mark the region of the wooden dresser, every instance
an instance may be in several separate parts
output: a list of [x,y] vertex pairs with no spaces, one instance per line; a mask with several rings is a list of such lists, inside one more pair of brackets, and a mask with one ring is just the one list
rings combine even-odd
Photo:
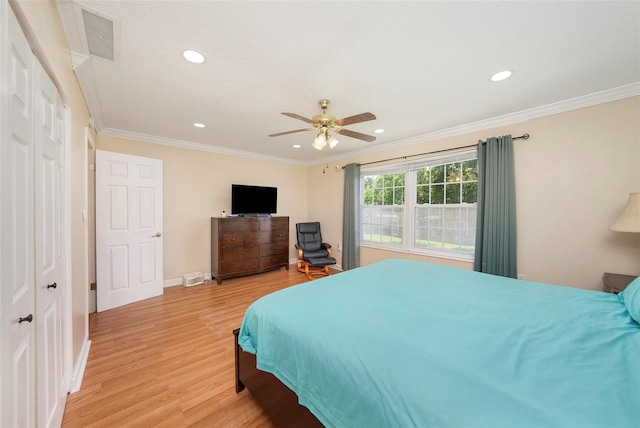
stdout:
[[289,251],[289,217],[247,217],[219,218],[213,217],[211,221],[211,270],[212,278],[216,278],[219,285],[223,279],[254,274],[283,267],[289,269],[288,259]]

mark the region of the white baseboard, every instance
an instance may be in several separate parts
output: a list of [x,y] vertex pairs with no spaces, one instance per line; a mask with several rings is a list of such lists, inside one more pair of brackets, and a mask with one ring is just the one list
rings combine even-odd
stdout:
[[176,279],[164,280],[163,284],[164,288],[178,285],[182,285],[182,278],[174,278]]
[[73,377],[70,383],[70,389],[69,393],[72,394],[79,391],[81,387],[82,381],[88,358],[91,344],[91,340],[86,340],[83,346],[74,370]]

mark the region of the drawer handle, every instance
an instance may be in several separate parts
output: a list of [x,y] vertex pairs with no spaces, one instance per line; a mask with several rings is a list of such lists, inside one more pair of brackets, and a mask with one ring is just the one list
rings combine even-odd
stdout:
[[47,289],[51,288],[56,289],[57,287],[57,283],[55,282],[51,284],[49,284],[47,285]]
[[33,316],[34,315],[30,314],[26,317],[20,317],[19,319],[19,323],[26,322],[24,321],[31,323],[33,320]]

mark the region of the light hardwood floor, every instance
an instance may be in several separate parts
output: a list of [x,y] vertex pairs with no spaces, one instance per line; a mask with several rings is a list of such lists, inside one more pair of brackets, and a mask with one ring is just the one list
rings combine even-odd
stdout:
[[292,264],[289,271],[284,269],[251,276],[224,280],[220,286],[211,281],[204,284],[187,288],[180,286],[166,287],[162,296],[92,315],[90,323],[91,346],[81,390],[68,396],[63,422],[63,427],[247,427],[273,427],[271,423],[246,390],[237,395],[234,388],[234,341],[232,330],[239,327],[246,308],[258,298],[271,292],[307,281],[304,274],[298,272]]

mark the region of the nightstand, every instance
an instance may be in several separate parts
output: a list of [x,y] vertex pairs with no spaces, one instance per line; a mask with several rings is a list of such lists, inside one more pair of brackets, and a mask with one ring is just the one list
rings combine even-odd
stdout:
[[623,291],[637,276],[619,274],[611,273],[604,273],[603,278],[603,291],[616,294]]

